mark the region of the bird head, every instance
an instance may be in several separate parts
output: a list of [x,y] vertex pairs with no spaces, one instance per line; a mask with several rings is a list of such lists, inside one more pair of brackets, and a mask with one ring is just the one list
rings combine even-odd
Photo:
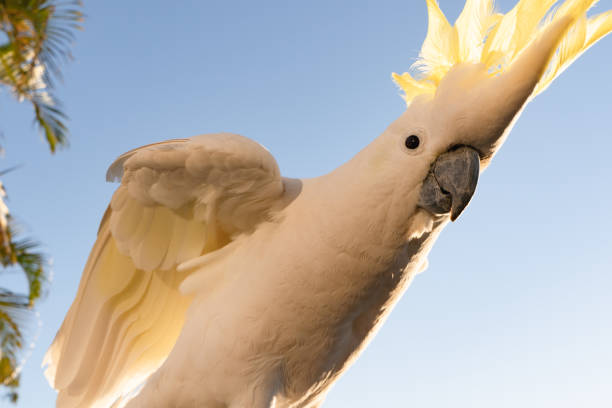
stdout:
[[410,73],[393,74],[393,78],[404,92],[408,109],[377,139],[378,151],[394,150],[392,163],[402,162],[395,170],[403,173],[403,187],[412,190],[420,184],[417,206],[435,216],[449,216],[453,221],[461,214],[474,194],[479,175],[488,165],[501,146],[527,102],[539,93],[589,46],[612,30],[612,16],[610,12],[588,19],[585,14],[596,1],[568,0],[553,13],[549,10],[556,1],[520,1],[512,11],[505,15],[494,13],[492,0],[468,0],[464,10],[454,27],[447,23],[435,0],[428,0],[430,23],[428,35],[416,65],[421,71],[416,80]]

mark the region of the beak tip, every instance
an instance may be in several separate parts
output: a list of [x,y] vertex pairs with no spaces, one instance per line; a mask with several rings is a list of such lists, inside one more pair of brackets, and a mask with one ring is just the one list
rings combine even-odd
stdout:
[[450,220],[453,222],[455,222],[463,212],[463,209],[459,210],[457,210],[453,209],[450,214]]
[[453,222],[459,218],[459,217],[465,210],[468,206],[470,202],[472,197],[473,192],[472,194],[467,195],[463,196],[458,200],[454,200],[453,204],[458,201],[458,205],[456,206],[453,205],[451,209],[450,218]]

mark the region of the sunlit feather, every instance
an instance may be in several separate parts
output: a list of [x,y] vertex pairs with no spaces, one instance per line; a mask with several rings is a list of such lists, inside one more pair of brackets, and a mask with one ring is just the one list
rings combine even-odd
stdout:
[[392,74],[393,79],[404,93],[404,98],[408,104],[419,94],[434,94],[440,82],[453,67],[462,63],[483,63],[491,76],[497,75],[507,70],[518,57],[536,38],[561,17],[568,16],[572,17],[573,24],[564,36],[533,93],[532,98],[541,92],[590,46],[612,31],[612,11],[588,18],[587,13],[599,0],[568,0],[555,7],[559,2],[555,0],[521,0],[507,14],[499,14],[495,12],[493,0],[468,0],[455,25],[451,26],[435,0],[426,0],[429,14],[429,24],[427,36],[420,53],[419,59],[414,65],[416,73]]

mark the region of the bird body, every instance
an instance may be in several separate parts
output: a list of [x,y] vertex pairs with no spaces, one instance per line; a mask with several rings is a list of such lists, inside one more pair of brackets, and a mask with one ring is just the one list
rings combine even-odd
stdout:
[[462,213],[472,198],[481,172],[488,166],[528,101],[548,86],[581,52],[612,30],[612,12],[588,20],[585,13],[595,1],[568,0],[547,18],[543,18],[553,4],[523,0],[507,15],[494,14],[491,0],[469,0],[455,27],[450,27],[434,0],[428,0],[431,26],[421,55],[422,77],[415,80],[409,73],[394,76],[408,103],[408,109],[377,138],[346,163],[325,175],[310,179],[283,178],[272,155],[255,141],[231,133],[210,134],[145,146],[122,155],[111,165],[106,179],[122,181],[101,223],[98,237],[84,271],[76,297],[46,357],[48,379],[59,392],[57,404],[59,408],[123,406],[129,407],[314,408],[321,405],[330,387],[367,346],[415,275],[427,267],[427,255],[442,229]]
[[[333,382],[359,354],[425,260],[430,232],[415,240],[408,240],[408,215],[411,205],[398,196],[397,209],[380,208],[381,200],[375,194],[367,200],[353,200],[372,191],[374,186],[354,180],[354,197],[340,193],[336,187],[339,178],[351,174],[349,165],[338,174],[333,173],[318,179],[285,181],[296,189],[301,188],[300,194],[268,222],[255,232],[228,245],[222,254],[197,266],[206,270],[189,291],[195,294],[186,319],[200,322],[192,331],[185,327],[165,365],[148,382],[133,406],[190,406],[188,402],[178,403],[176,389],[196,390],[203,386],[198,376],[185,376],[180,373],[201,372],[201,378],[211,378],[207,385],[213,401],[225,401],[227,396],[240,395],[235,406],[269,406],[272,395],[260,395],[260,390],[282,390],[277,406],[315,406]],[[203,367],[222,368],[209,373],[201,371]],[[221,277],[220,281],[210,282],[209,275]],[[379,193],[388,197],[393,192],[380,189]],[[266,401],[260,405],[251,399],[259,397]],[[380,241],[372,242],[373,233]],[[397,225],[406,231],[398,233]]]

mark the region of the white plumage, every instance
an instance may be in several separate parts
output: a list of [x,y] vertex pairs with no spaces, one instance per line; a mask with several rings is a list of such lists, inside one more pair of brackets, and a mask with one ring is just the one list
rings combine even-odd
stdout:
[[[111,166],[107,175],[108,180],[120,179],[122,183],[115,193],[100,227],[99,236],[85,269],[77,297],[46,358],[48,365],[47,375],[57,388],[64,389],[58,399],[58,406],[106,406],[114,400],[119,389],[124,391],[136,385],[157,368],[170,351],[180,331],[191,296],[180,293],[178,289],[186,274],[176,269],[179,264],[220,248],[239,234],[251,232],[254,226],[265,218],[271,203],[279,199],[284,189],[275,160],[264,148],[249,139],[231,134],[216,134],[150,145],[124,154]],[[59,358],[70,349],[70,358]]]
[[[513,19],[495,15],[490,0],[469,0],[456,28],[449,25],[433,0],[429,1],[432,26],[422,54],[425,77],[417,81],[407,74],[394,77],[406,92],[408,110],[357,156],[327,175],[307,180],[281,178],[276,161],[266,149],[245,137],[224,133],[158,143],[125,153],[111,165],[106,178],[121,181],[104,217],[75,299],[45,359],[48,380],[59,392],[57,404],[60,408],[121,406],[136,407],[241,407],[314,408],[320,406],[332,383],[346,370],[371,339],[414,276],[426,268],[428,252],[446,223],[460,214],[473,194],[479,172],[489,164],[528,100],[564,68],[564,64],[593,43],[582,39],[578,47],[567,46],[583,24],[582,16],[593,2],[570,0],[541,28],[533,26],[531,37],[517,29],[519,38],[507,50],[511,63],[494,72],[483,61],[486,36]],[[602,37],[609,18],[597,22],[598,38]],[[522,0],[514,15],[537,3]],[[496,43],[490,46],[498,53],[506,47]],[[462,41],[451,42],[459,34]]]

